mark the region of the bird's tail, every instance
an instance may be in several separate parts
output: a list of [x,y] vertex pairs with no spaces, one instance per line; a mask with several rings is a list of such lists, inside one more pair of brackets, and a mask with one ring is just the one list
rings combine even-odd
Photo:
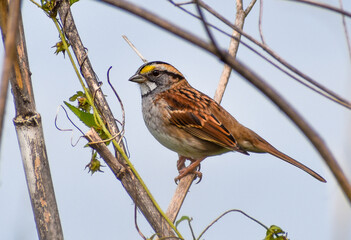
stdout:
[[277,157],[299,168],[306,172],[318,180],[322,182],[326,182],[326,180],[321,176],[317,173],[311,169],[299,162],[285,154],[279,151],[272,146],[270,147],[272,147],[271,151],[268,151],[268,153]]
[[268,153],[285,161],[301,169],[309,174],[318,180],[322,182],[326,182],[326,180],[321,176],[317,173],[311,169],[299,162],[285,154],[281,152],[275,148],[263,139],[261,138],[259,138],[259,145],[262,145],[260,146],[256,146]]

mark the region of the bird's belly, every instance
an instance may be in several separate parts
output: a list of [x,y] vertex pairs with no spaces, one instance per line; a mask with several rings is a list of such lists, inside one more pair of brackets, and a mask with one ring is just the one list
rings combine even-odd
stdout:
[[189,134],[185,132],[181,132],[182,134],[176,133],[178,134],[165,134],[165,133],[160,126],[156,129],[150,127],[149,130],[154,137],[163,145],[169,149],[176,152],[180,155],[186,157],[194,159],[198,159],[214,155],[218,155],[230,151],[216,144],[200,139]]
[[[162,145],[171,150],[176,152],[180,155],[188,158],[197,159],[203,158],[209,156],[218,155],[230,151],[230,150],[211,142],[203,140],[199,138],[194,136],[182,129],[180,129],[174,125],[171,124],[168,120],[162,121],[159,119],[166,118],[167,120],[167,116],[162,115],[162,113],[152,104],[143,104],[143,115],[145,123],[147,127],[150,132]],[[145,108],[146,105],[150,108]]]

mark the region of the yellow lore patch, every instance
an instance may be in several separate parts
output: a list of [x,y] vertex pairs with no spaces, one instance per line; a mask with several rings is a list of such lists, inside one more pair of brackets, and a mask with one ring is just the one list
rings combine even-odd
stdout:
[[149,65],[146,66],[140,70],[140,74],[145,74],[150,72],[155,69],[155,66]]

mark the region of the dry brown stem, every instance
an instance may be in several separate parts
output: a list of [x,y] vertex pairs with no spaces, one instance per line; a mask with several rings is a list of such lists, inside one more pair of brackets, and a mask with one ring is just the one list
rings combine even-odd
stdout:
[[[51,176],[44,138],[40,115],[36,111],[33,91],[31,81],[28,58],[21,15],[19,9],[19,1],[11,1],[10,14],[7,15],[7,0],[0,1],[1,25],[3,39],[5,40],[6,56],[3,78],[6,82],[9,78],[15,103],[16,114],[14,121],[18,140],[25,172],[26,180],[30,197],[39,239],[48,239],[59,240],[63,239],[63,234],[57,207]],[[16,49],[13,54],[14,48]]]

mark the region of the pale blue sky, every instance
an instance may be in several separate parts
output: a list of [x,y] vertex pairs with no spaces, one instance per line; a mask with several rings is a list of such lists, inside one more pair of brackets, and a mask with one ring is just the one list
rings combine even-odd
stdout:
[[[252,154],[248,157],[237,153],[231,153],[206,159],[202,165],[203,179],[200,184],[193,185],[180,214],[193,217],[193,228],[197,235],[214,219],[225,211],[233,208],[240,209],[267,225],[278,225],[288,232],[291,239],[351,239],[351,215],[350,204],[346,201],[329,170],[312,146],[295,126],[265,97],[238,75],[233,73],[222,103],[225,108],[242,123],[255,131],[279,149],[315,170],[327,179],[328,184],[322,184],[300,170],[269,155]],[[126,34],[148,60],[162,60],[170,63],[179,69],[192,85],[212,97],[223,67],[221,62],[199,49],[127,13],[95,1],[79,1],[72,10],[82,41],[89,50],[89,56],[96,73],[104,83],[103,88],[116,117],[121,118],[120,108],[106,81],[106,70],[112,65],[111,78],[123,101],[126,112],[126,136],[132,161],[162,208],[166,209],[176,187],[173,180],[177,174],[176,165],[177,155],[159,144],[146,129],[141,114],[141,99],[138,85],[127,81],[142,63],[120,36]],[[91,176],[84,168],[90,157],[90,150],[83,148],[85,141],[81,140],[76,147],[71,147],[71,133],[57,131],[54,125],[54,120],[59,104],[81,89],[67,57],[55,56],[51,47],[58,41],[58,34],[52,22],[35,6],[28,1],[23,1],[22,11],[32,78],[38,112],[42,115],[46,143],[65,239],[140,239],[134,227],[134,204],[108,168],[104,168],[105,173]],[[351,100],[351,80],[350,62],[340,16],[334,13],[305,5],[283,0],[265,0],[264,6],[263,30],[266,41],[272,49],[298,68],[334,91]],[[347,174],[351,179],[350,148],[350,111],[325,99],[296,83],[241,46],[237,57],[254,70],[281,93],[307,120],[323,138]],[[0,239],[36,239],[37,235],[33,218],[15,131],[13,124],[14,108],[10,93],[7,108],[3,146],[0,155]],[[205,234],[204,239],[263,239],[266,230],[238,214],[230,214]],[[206,37],[201,24],[181,12],[166,1],[143,1],[144,7],[193,32]],[[230,20],[234,19],[235,5],[233,0],[219,1],[206,1]],[[258,3],[247,19],[244,30],[258,39]],[[138,221],[142,232],[149,237],[154,233],[139,213]],[[63,128],[72,128],[61,110],[59,114],[59,125]],[[224,48],[228,47],[229,39],[216,33],[218,43]],[[179,229],[188,240],[191,236],[186,224],[181,224]],[[351,2],[344,0],[344,8],[351,12]],[[338,1],[325,1],[338,7]],[[75,132],[73,141],[77,141],[79,133]],[[349,31],[351,25],[348,18]]]

